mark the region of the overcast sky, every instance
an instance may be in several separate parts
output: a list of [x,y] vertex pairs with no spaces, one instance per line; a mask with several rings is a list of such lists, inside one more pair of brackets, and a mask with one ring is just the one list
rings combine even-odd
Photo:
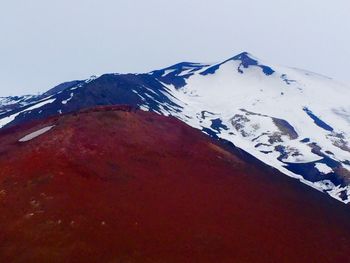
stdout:
[[1,0],[0,19],[0,96],[33,93],[46,90],[61,82],[76,79],[84,79],[91,75],[112,72],[144,72],[164,67],[181,61],[212,62],[220,61],[243,51],[248,51],[258,57],[273,63],[303,68],[332,77],[343,82],[350,83],[350,0],[344,0],[217,0],[213,1],[197,0],[56,0]]

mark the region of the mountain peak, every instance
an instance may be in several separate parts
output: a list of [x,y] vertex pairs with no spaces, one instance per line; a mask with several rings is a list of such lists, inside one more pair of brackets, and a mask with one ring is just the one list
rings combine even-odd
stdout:
[[243,73],[243,71],[241,67],[248,68],[251,66],[256,66],[260,67],[265,75],[272,75],[275,71],[270,67],[266,65],[261,64],[257,58],[251,54],[247,52],[243,52],[235,56],[228,60],[230,60],[241,61],[240,67],[238,69],[239,73]]
[[205,70],[205,71],[201,73],[202,75],[213,74],[223,65],[231,61],[237,61],[241,62],[238,67],[237,71],[242,74],[244,73],[244,69],[246,69],[252,66],[260,67],[265,75],[269,76],[273,74],[275,71],[270,67],[259,62],[259,60],[254,56],[248,52],[245,51],[228,59],[221,63],[215,65]]
[[243,52],[238,54],[232,57],[231,59],[238,60],[249,58],[252,59],[256,59],[252,54],[246,51]]
[[235,61],[241,61],[244,65],[248,66],[253,65],[255,66],[260,64],[259,61],[260,60],[251,54],[252,53],[247,52],[243,52],[239,54],[238,54],[227,60],[228,61],[234,60]]

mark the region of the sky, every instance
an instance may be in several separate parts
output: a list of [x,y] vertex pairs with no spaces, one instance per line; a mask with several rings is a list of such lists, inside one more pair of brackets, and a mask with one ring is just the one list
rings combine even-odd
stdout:
[[246,50],[259,58],[272,63],[305,69],[325,75],[345,83],[350,83],[349,65],[350,61],[350,1],[346,0],[217,0],[213,1],[193,0],[178,0],[174,1],[158,0],[15,0],[9,1],[1,0],[0,19],[0,96],[34,94],[45,91],[60,83],[71,80],[87,78],[92,75],[115,72],[146,72],[168,66],[182,61],[205,62],[219,62]]

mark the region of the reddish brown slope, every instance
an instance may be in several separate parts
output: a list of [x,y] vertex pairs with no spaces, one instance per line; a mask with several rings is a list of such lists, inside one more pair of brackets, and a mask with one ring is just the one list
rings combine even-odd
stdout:
[[[0,262],[221,262],[348,262],[350,254],[350,215],[348,207],[282,175],[272,173],[267,169],[250,164],[220,147],[201,133],[174,119],[143,112],[128,112],[111,108],[65,116],[24,127],[13,128],[0,133]],[[50,125],[56,125],[52,130],[28,142],[17,142],[23,136]]]

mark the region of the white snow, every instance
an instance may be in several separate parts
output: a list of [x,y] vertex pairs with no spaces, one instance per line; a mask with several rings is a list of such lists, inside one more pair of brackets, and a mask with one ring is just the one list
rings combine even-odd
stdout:
[[[172,101],[182,107],[181,112],[172,109],[168,111],[162,110],[162,114],[170,114],[198,129],[206,128],[211,129],[212,120],[219,118],[228,130],[221,129],[217,135],[222,138],[228,140],[267,164],[271,165],[287,175],[297,178],[301,181],[323,192],[324,186],[307,181],[300,176],[291,172],[285,168],[286,163],[304,163],[320,161],[323,157],[313,153],[313,147],[319,147],[321,153],[340,162],[350,161],[350,151],[339,145],[350,142],[350,106],[349,102],[350,94],[350,88],[323,76],[296,69],[273,65],[269,65],[276,72],[269,76],[265,75],[260,67],[254,66],[243,68],[244,74],[237,72],[241,61],[228,61],[219,68],[214,74],[202,75],[198,71],[186,80],[187,85],[181,89],[162,83],[170,94],[163,93]],[[294,128],[299,138],[291,138],[287,135],[274,123],[272,118],[286,120]],[[328,131],[316,125],[313,119],[304,111],[304,107],[308,108],[319,118],[334,129],[334,131]],[[231,119],[238,115],[245,117],[247,121],[241,119],[239,123],[243,125],[238,131],[233,124]],[[287,154],[282,161],[278,160],[280,154],[274,147],[282,147]],[[340,190],[333,189],[329,194],[339,200]],[[330,172],[330,168],[320,164],[316,166],[323,172]],[[283,74],[287,80],[293,80],[289,85],[281,78]],[[204,111],[215,114],[202,117]],[[273,135],[280,135],[279,139],[271,141]],[[300,142],[305,138],[309,138],[310,142]]]
[[65,105],[66,104],[73,98],[74,94],[75,93],[71,93],[69,98],[65,100],[61,101],[63,102],[61,103]]
[[26,142],[31,140],[47,132],[52,129],[55,125],[51,126],[49,126],[36,131],[29,134],[20,139],[19,138],[19,142]]
[[40,102],[36,104],[21,111],[11,115],[4,118],[0,119],[0,128],[4,127],[4,126],[13,121],[16,117],[22,113],[31,111],[32,110],[42,107],[47,104],[52,103],[57,99],[49,99]]
[[17,99],[13,97],[0,97],[0,105],[3,106],[7,106],[19,103],[20,104],[23,106],[24,106],[29,103],[27,101],[36,97],[35,95],[24,95],[26,96],[17,97]]
[[141,105],[140,108],[142,111],[149,111],[149,107],[146,105]]
[[316,162],[315,167],[320,173],[325,174],[331,173],[333,172],[332,168],[331,168],[327,165],[323,163],[317,163]]
[[99,78],[101,76],[97,75],[92,75],[89,79],[85,80],[85,83],[89,83]]
[[166,69],[168,70],[164,70],[164,72],[162,76],[163,77],[175,71],[175,69]]

